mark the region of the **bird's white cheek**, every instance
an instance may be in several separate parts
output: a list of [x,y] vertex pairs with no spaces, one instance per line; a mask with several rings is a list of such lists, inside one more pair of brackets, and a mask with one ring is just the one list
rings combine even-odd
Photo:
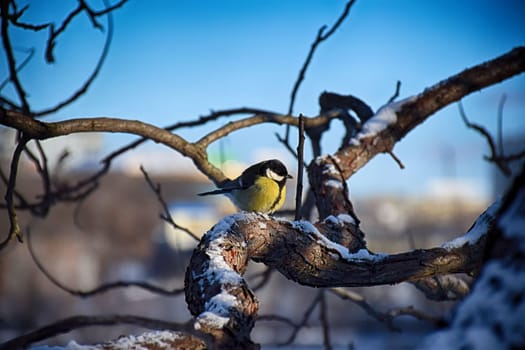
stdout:
[[278,182],[281,182],[285,177],[276,173],[270,169],[267,169],[266,172],[267,177],[274,180]]

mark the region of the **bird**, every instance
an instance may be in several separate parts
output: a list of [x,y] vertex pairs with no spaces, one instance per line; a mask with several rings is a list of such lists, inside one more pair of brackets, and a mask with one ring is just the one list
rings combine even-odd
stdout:
[[274,159],[270,159],[252,165],[244,170],[241,175],[232,180],[228,180],[216,190],[197,194],[201,196],[222,194],[228,196],[240,211],[257,212],[271,214],[280,208],[284,203],[286,195],[286,181],[293,177],[288,172],[285,166],[280,160]]

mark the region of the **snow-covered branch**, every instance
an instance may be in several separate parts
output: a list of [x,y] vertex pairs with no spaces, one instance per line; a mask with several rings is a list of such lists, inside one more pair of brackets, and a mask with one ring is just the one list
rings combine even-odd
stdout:
[[[226,217],[209,231],[195,250],[186,274],[186,297],[191,313],[196,316],[195,327],[199,330],[213,335],[215,339],[246,342],[241,346],[252,346],[249,336],[258,308],[258,302],[242,277],[250,259],[263,263],[277,270],[290,279],[301,284],[317,287],[332,287],[369,286],[413,281],[430,276],[461,272],[471,272],[479,268],[482,262],[487,234],[491,233],[499,204],[496,203],[483,213],[463,239],[457,238],[456,243],[429,249],[421,249],[395,254],[372,253],[367,249],[364,241],[356,232],[356,226],[349,215],[332,216],[315,224],[305,221],[290,221],[253,213],[241,213]],[[475,230],[477,239],[471,239]],[[335,237],[340,243],[328,237]]]

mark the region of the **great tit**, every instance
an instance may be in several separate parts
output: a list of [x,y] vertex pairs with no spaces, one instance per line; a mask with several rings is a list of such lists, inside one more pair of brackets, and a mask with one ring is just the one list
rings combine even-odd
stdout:
[[244,170],[240,176],[232,180],[228,180],[221,188],[210,192],[199,193],[200,196],[209,195],[223,194],[229,197],[232,201],[240,210],[267,213],[272,213],[279,209],[283,205],[286,195],[286,180],[292,178],[288,173],[286,168],[282,162],[276,159],[272,159],[257,163]]

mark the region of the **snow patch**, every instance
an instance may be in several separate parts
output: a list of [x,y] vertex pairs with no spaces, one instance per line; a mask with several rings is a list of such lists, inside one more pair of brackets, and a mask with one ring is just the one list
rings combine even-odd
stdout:
[[206,302],[205,307],[206,311],[199,315],[194,325],[195,329],[199,330],[204,323],[206,326],[219,329],[224,327],[229,322],[230,318],[229,319],[230,308],[237,306],[237,299],[226,291],[222,289],[221,293],[214,296]]
[[206,311],[200,314],[196,320],[194,324],[194,329],[199,330],[205,325],[210,328],[220,329],[224,327],[229,321],[229,317],[220,316],[211,312]]
[[[339,172],[333,163],[329,162],[326,162],[324,165],[322,172],[322,174],[326,174],[329,175],[331,174],[335,175],[340,176]],[[321,159],[320,157],[319,160]]]
[[32,350],[54,350],[58,349],[69,350],[99,350],[107,348],[118,350],[134,349],[135,350],[145,350],[153,348],[158,349],[169,349],[173,348],[173,342],[183,336],[180,333],[171,331],[164,330],[162,331],[153,331],[145,332],[139,335],[130,335],[122,336],[115,340],[109,341],[102,344],[94,345],[82,345],[73,340],[68,343],[65,347],[53,347],[41,346],[32,348]]
[[360,140],[366,138],[375,136],[389,126],[397,122],[397,114],[406,103],[413,102],[418,96],[412,96],[402,100],[384,105],[376,113],[376,114],[366,121],[363,125],[359,133],[350,140],[350,144],[357,146],[360,144]]
[[328,239],[327,237],[320,233],[314,225],[308,221],[293,221],[292,224],[294,228],[299,229],[308,234],[316,238],[316,242],[324,246],[328,249],[337,253],[339,257],[345,260],[350,262],[357,261],[366,261],[377,262],[383,260],[388,254],[376,253],[374,254],[369,252],[367,249],[361,249],[354,253],[350,253],[347,247],[345,247]]
[[345,223],[349,223],[355,225],[356,225],[355,219],[350,215],[348,214],[338,214],[337,218],[341,221]]
[[356,225],[354,218],[351,215],[347,214],[338,214],[337,217],[332,215],[330,215],[324,219],[324,222],[330,224],[334,226],[341,226],[345,224],[346,223],[354,225]]
[[441,247],[448,250],[459,248],[467,244],[472,245],[476,243],[484,235],[485,235],[492,224],[495,218],[496,214],[501,206],[502,200],[500,199],[495,202],[481,214],[467,233],[450,241],[443,243]]
[[344,188],[342,182],[338,180],[330,179],[326,181],[325,180],[324,185],[328,187],[333,187],[338,189],[342,189]]

